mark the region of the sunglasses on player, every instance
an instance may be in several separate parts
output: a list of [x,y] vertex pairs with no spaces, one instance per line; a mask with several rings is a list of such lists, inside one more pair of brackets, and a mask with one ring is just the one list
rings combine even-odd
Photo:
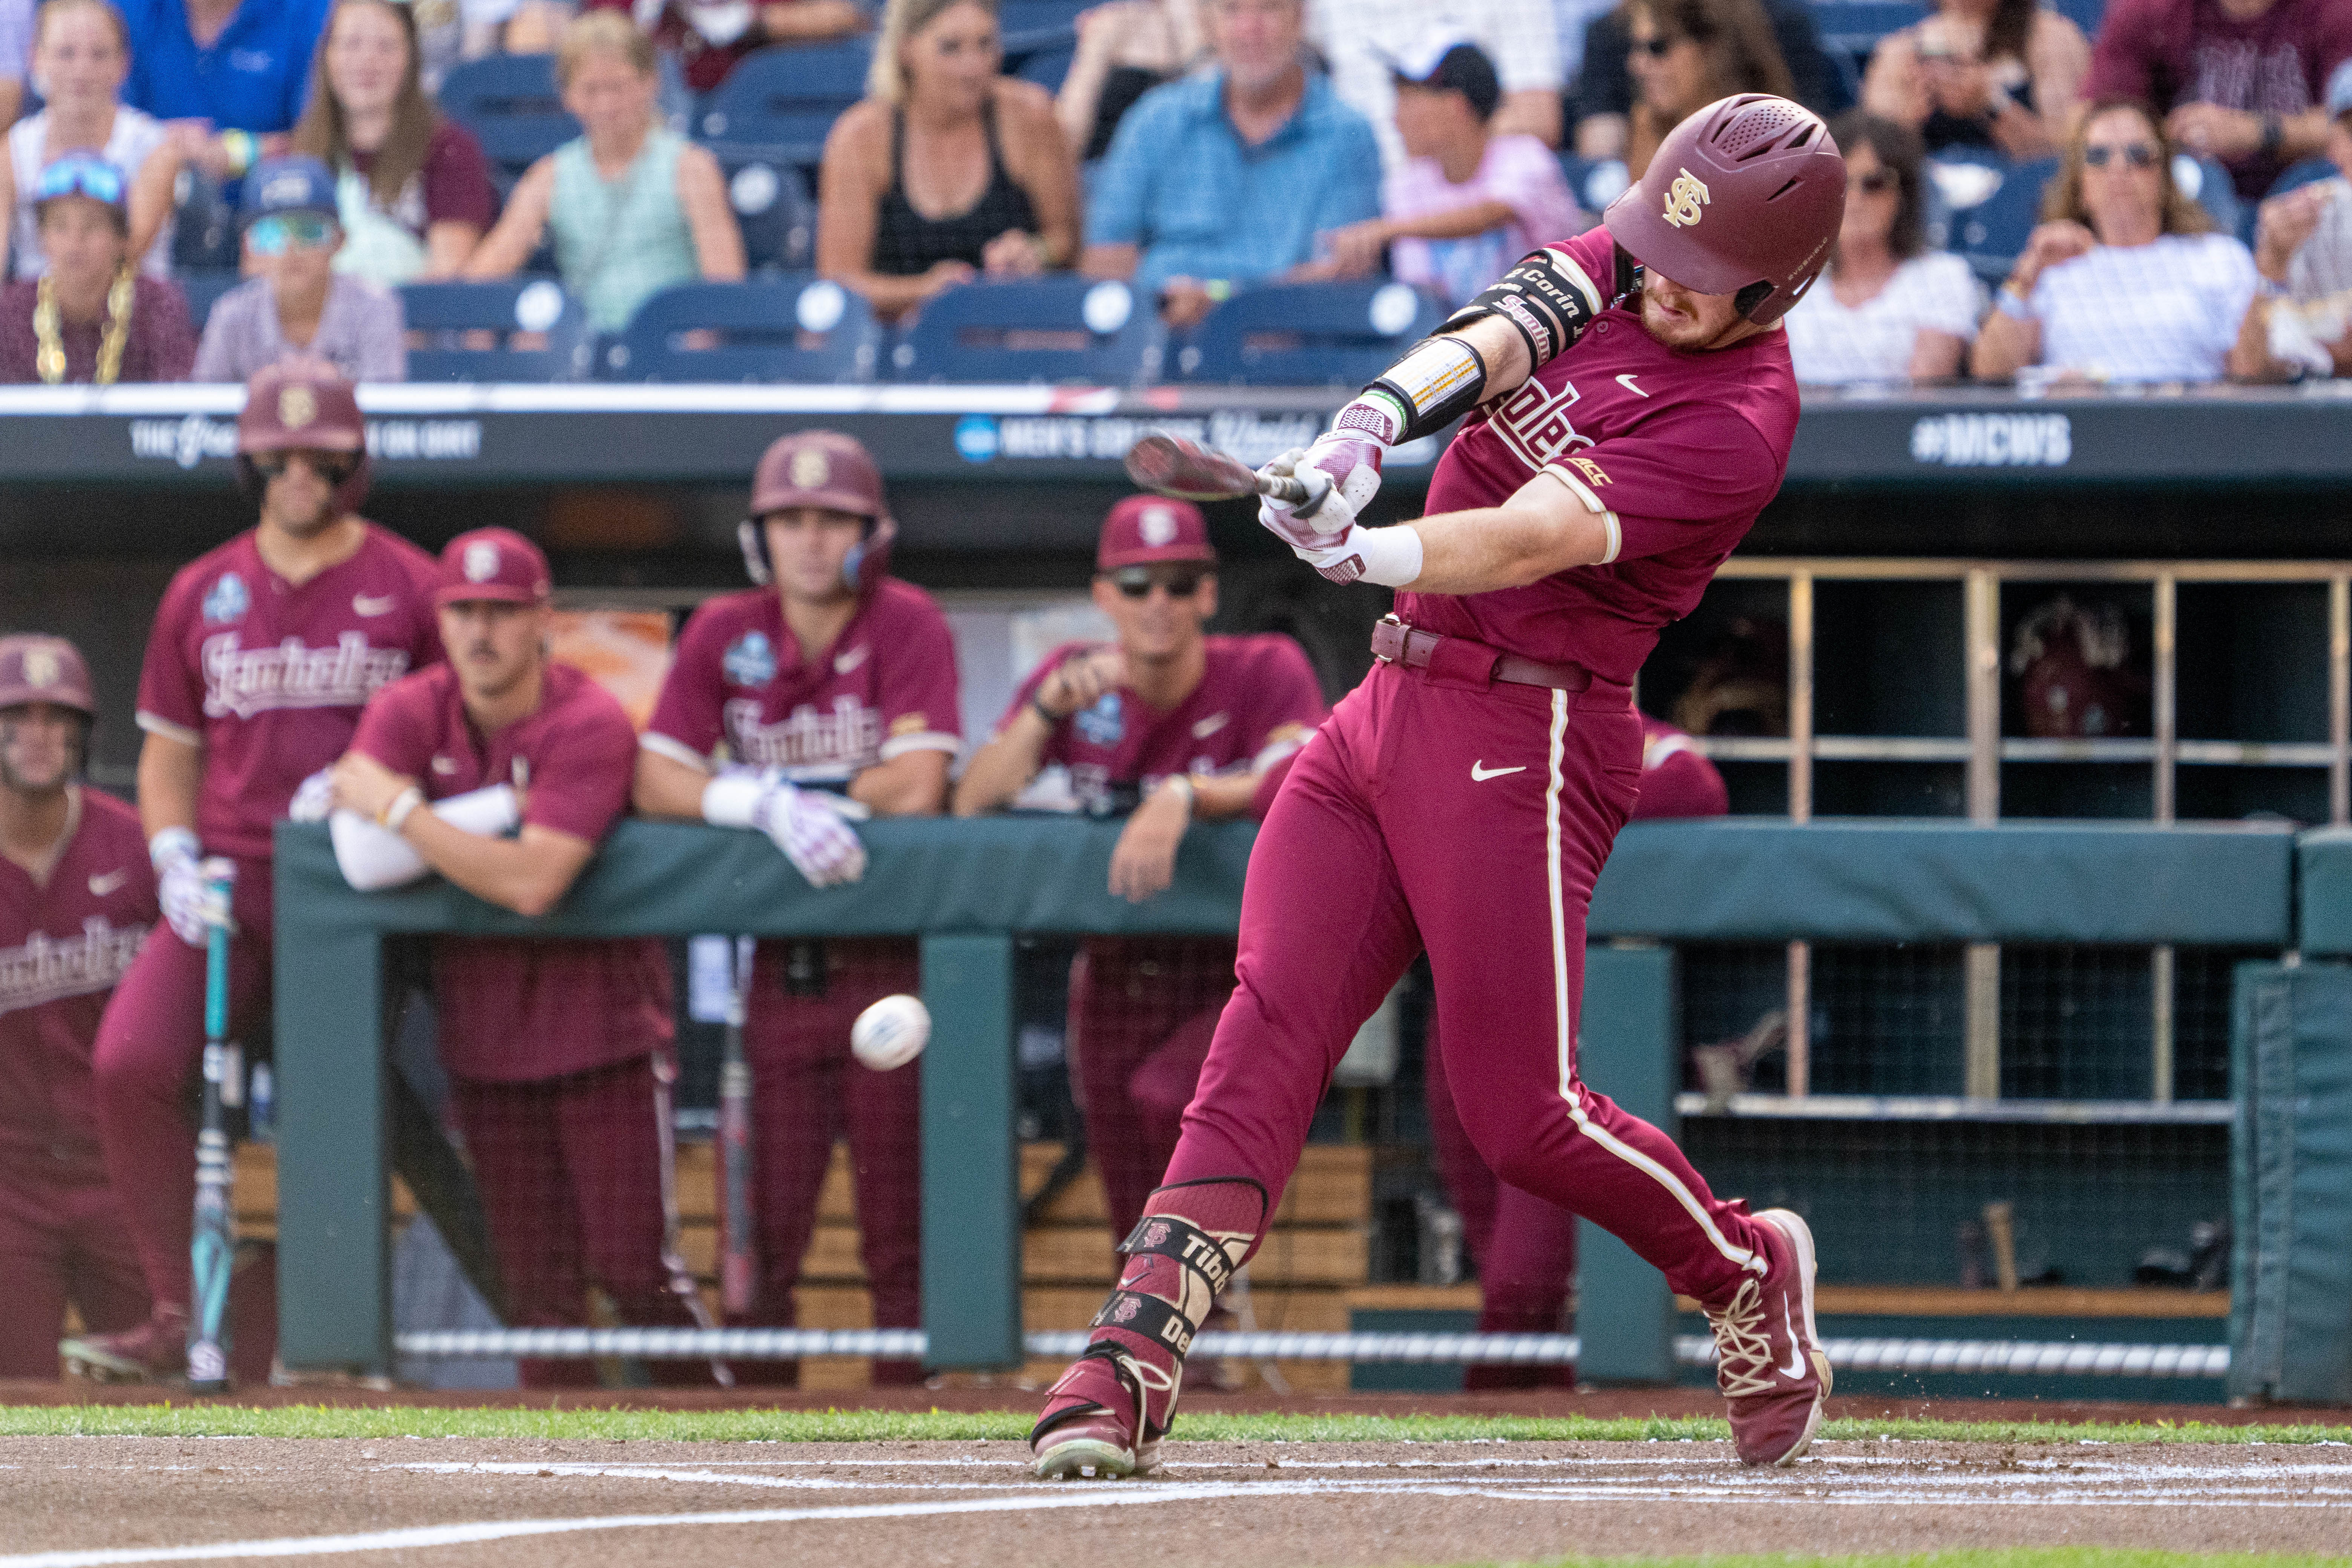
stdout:
[[2085,167],[2105,168],[2119,154],[2133,169],[2145,170],[2154,167],[2158,160],[2157,149],[2147,142],[2137,142],[2119,147],[2094,143],[2086,147],[2083,160]]
[[1147,598],[1155,584],[1164,588],[1171,598],[1181,599],[1191,597],[1196,591],[1206,574],[1196,571],[1179,572],[1156,577],[1150,568],[1131,567],[1111,574],[1112,583],[1125,597],[1139,600]]
[[256,471],[268,479],[276,479],[286,472],[291,460],[299,457],[320,478],[331,485],[338,485],[351,478],[359,466],[360,454],[305,449],[263,453],[252,456],[250,460]]
[[333,221],[315,213],[276,214],[256,220],[247,231],[247,242],[257,255],[279,256],[289,249],[314,249],[331,244],[338,227]]

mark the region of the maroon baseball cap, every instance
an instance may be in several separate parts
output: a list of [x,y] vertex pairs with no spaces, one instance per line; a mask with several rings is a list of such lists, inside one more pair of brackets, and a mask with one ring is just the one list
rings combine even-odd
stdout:
[[57,637],[17,635],[0,639],[0,710],[42,701],[74,710],[94,720],[96,716],[94,689],[86,662],[73,644]]
[[1117,503],[1107,515],[1099,539],[1097,571],[1108,573],[1132,566],[1177,562],[1214,564],[1217,557],[1210,542],[1204,515],[1191,502],[1148,494],[1127,497]]
[[486,600],[521,603],[542,603],[551,595],[551,573],[543,553],[531,542],[511,530],[494,527],[468,531],[450,541],[440,557],[440,584],[435,598],[437,605]]

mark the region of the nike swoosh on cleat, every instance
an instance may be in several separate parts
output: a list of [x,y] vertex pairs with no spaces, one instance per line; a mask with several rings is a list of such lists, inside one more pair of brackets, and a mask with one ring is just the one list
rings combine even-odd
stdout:
[[1510,767],[1486,768],[1481,761],[1474,762],[1471,775],[1475,782],[1484,782],[1493,778],[1527,771],[1527,764]]
[[1790,1363],[1784,1366],[1776,1366],[1775,1371],[1793,1380],[1801,1379],[1806,1372],[1805,1364],[1793,1321],[1793,1310],[1787,1296],[1783,1296],[1784,1321],[1787,1325],[1790,1342]]

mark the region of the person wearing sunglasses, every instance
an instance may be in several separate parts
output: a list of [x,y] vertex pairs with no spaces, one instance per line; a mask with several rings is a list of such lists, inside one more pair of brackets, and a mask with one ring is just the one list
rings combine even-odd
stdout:
[[96,153],[129,176],[131,252],[144,272],[167,277],[172,267],[173,184],[180,160],[163,122],[119,100],[129,66],[127,33],[121,14],[106,0],[46,0],[34,21],[32,68],[44,97],[41,110],[7,128],[7,157],[0,162],[0,213],[12,213],[12,275],[21,279],[38,276],[44,266],[32,208],[41,170],[70,153]]
[[1627,63],[1636,88],[1626,152],[1628,175],[1638,181],[1664,136],[1692,113],[1717,100],[1738,93],[1764,93],[1793,98],[1793,82],[1774,37],[1771,22],[1756,0],[1630,0],[1625,9],[1629,47]]
[[58,384],[179,381],[187,380],[195,345],[185,302],[175,284],[137,271],[131,261],[125,175],[118,167],[89,154],[71,154],[45,168],[32,192],[44,273],[0,287],[0,381]]
[[2221,379],[2258,284],[2253,258],[2238,239],[2212,232],[2211,219],[2174,183],[2170,139],[2146,105],[2129,100],[2105,100],[2093,103],[2070,141],[2060,170],[2044,195],[2042,217],[2000,290],[1970,355],[1970,369],[1979,379],[2004,380],[2039,364],[2050,379],[2125,383],[2204,382]]
[[289,356],[323,359],[355,382],[399,382],[405,378],[404,312],[397,295],[334,267],[343,242],[335,178],[318,158],[297,155],[264,160],[246,181],[240,212],[247,268],[255,276],[217,300],[206,324],[194,374],[197,381],[239,381]]
[[[1202,628],[1217,612],[1216,559],[1201,510],[1183,501],[1134,495],[1110,509],[1099,538],[1092,601],[1116,631],[1111,643],[1071,643],[1055,650],[1021,686],[992,739],[975,752],[955,793],[955,814],[971,816],[1015,804],[1047,765],[1067,770],[1067,796],[1085,814],[1128,816],[1108,866],[1111,893],[1141,904],[1170,886],[1178,847],[1192,821],[1248,816],[1260,775],[1306,742],[1326,713],[1321,689],[1302,648],[1284,635],[1207,636]],[[1087,1133],[1115,1234],[1132,1231],[1176,1144],[1178,1127],[1217,1017],[1236,982],[1232,938],[1092,939],[1083,941],[1072,972],[1068,1039]]]
[[1845,155],[1847,195],[1842,225],[1825,278],[1791,309],[1784,320],[1798,382],[1814,385],[1947,380],[1957,376],[1984,307],[1983,293],[1964,258],[1927,247],[1922,222],[1922,139],[1908,127],[1858,110],[1832,122],[1832,132]]

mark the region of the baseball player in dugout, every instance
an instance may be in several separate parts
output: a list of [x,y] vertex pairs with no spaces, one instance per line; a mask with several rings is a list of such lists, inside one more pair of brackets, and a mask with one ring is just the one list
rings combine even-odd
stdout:
[[[944,615],[928,595],[886,572],[894,527],[873,458],[848,436],[812,429],[777,439],[759,462],[740,539],[752,589],[709,599],[688,620],[637,758],[635,801],[641,813],[765,833],[809,882],[819,889],[859,879],[866,857],[852,824],[869,816],[936,816],[943,810],[961,732],[955,648]],[[920,992],[918,944],[907,938],[762,941],[751,968],[743,1039],[751,1075],[756,1275],[752,1310],[730,1320],[761,1326],[793,1327],[796,1286],[835,1138],[848,1139],[862,1257],[877,1328],[919,1327],[919,1065],[877,1071],[853,1059],[849,1034],[858,1013],[885,995]],[[917,1363],[880,1361],[872,1369],[877,1384],[919,1382]],[[793,1363],[764,1363],[736,1369],[743,1380],[797,1378]]]
[[436,569],[431,556],[355,513],[367,480],[364,427],[351,384],[323,363],[293,360],[254,376],[237,426],[237,473],[259,510],[259,524],[180,570],[164,594],[149,641],[139,687],[138,804],[166,925],[145,943],[107,1006],[94,1052],[99,1125],[108,1175],[129,1220],[153,1305],[145,1324],[76,1342],[73,1357],[105,1377],[175,1377],[184,1371],[196,1142],[184,1092],[203,1048],[207,911],[199,860],[219,855],[235,860],[229,1023],[245,1038],[268,1005],[272,959],[271,833],[302,783],[343,752],[367,699],[380,687],[441,657],[431,605]]
[[[1042,1476],[1123,1475],[1152,1468],[1177,1398],[1183,1356],[1218,1289],[1255,1249],[1295,1164],[1328,1076],[1353,1036],[1419,951],[1429,952],[1444,1073],[1468,1137],[1499,1179],[1609,1229],[1707,1312],[1738,1453],[1755,1466],[1790,1463],[1810,1446],[1832,1378],[1814,1328],[1812,1242],[1800,1217],[1717,1198],[1672,1141],[1580,1081],[1574,1059],[1588,904],[1596,876],[1639,790],[1643,733],[1630,687],[1663,626],[1688,612],[1781,481],[1800,409],[1781,317],[1822,268],[1845,205],[1844,163],[1819,117],[1785,99],[1745,94],[1711,104],[1680,123],[1597,228],[1530,254],[1340,412],[1330,434],[1269,466],[1307,487],[1298,505],[1263,503],[1260,520],[1324,575],[1401,591],[1373,638],[1374,668],[1307,745],[1274,799],[1250,864],[1241,918],[1238,990],[1222,1017],[1176,1152],[1084,1354],[1055,1386],[1031,1438]],[[1465,419],[1439,466],[1421,521],[1370,530],[1353,521],[1377,487],[1383,450]]]
[[[1118,631],[1114,644],[1067,644],[1050,654],[1020,689],[992,739],[974,753],[956,789],[955,812],[967,816],[1008,805],[1048,763],[1066,767],[1079,807],[1092,814],[1129,813],[1110,860],[1109,890],[1140,903],[1171,885],[1179,844],[1193,820],[1248,815],[1259,776],[1303,744],[1325,713],[1321,692],[1305,653],[1286,636],[1204,636],[1217,605],[1216,560],[1201,511],[1184,501],[1135,495],[1114,505],[1101,531],[1092,597]],[[1078,1100],[1115,1235],[1131,1233],[1171,1154],[1219,1015],[1234,988],[1235,942],[1226,939],[1087,937],[1072,966],[1067,1040]]]
[[[629,1326],[694,1326],[691,1281],[665,1260],[675,1246],[664,1203],[671,1168],[672,994],[667,952],[657,939],[555,940],[443,936],[433,942],[439,1055],[451,1080],[451,1108],[472,1160],[506,1289],[509,1327],[584,1326],[590,1284],[602,1288]],[[628,804],[637,743],[620,703],[582,672],[549,659],[551,574],[541,550],[515,531],[492,527],[457,536],[441,555],[436,603],[447,663],[401,679],[370,700],[352,744],[331,773],[339,863],[354,886],[383,889],[434,871],[484,900],[534,918],[563,898]],[[595,1385],[591,1363],[524,1360],[526,1386]],[[661,1361],[650,1364],[663,1381],[709,1382],[707,1365]]]
[[104,1005],[158,916],[155,889],[135,810],[81,782],[97,713],[93,685],[79,651],[59,637],[16,636],[0,638],[0,1378],[52,1379],[68,1301],[89,1331],[121,1332],[146,1322],[150,1302],[137,1252],[105,1176],[93,1100],[91,1054]]

